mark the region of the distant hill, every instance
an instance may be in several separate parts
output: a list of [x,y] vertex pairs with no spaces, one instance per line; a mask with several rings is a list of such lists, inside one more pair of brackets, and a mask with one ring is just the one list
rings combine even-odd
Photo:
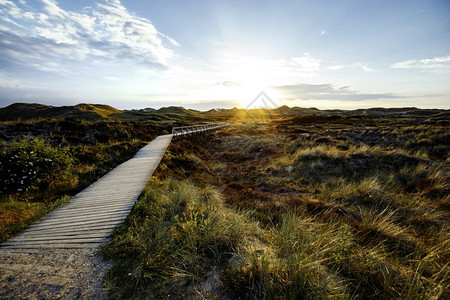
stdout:
[[177,126],[189,124],[193,122],[204,122],[206,118],[206,114],[196,110],[186,109],[182,107],[176,106],[170,106],[168,107],[163,107],[153,111],[149,115],[149,119],[155,121],[174,121]]
[[414,107],[390,108],[377,107],[373,108],[363,109],[358,109],[344,112],[347,114],[364,114],[370,116],[403,116],[407,117],[432,116],[439,114],[446,111],[442,109],[422,109]]
[[80,104],[73,106],[63,106],[59,107],[33,103],[16,103],[0,109],[0,121],[7,121],[49,119],[58,119],[67,118],[82,119],[91,121],[107,119],[115,119],[139,121],[165,121],[170,120],[184,122],[188,122],[188,120],[196,121],[203,121],[205,117],[204,114],[198,111],[175,106],[165,107],[156,110],[151,108],[128,110],[120,110],[108,105],[98,104]]
[[16,103],[0,109],[0,121],[28,120],[33,119],[65,118],[75,118],[91,120],[97,120],[107,118],[113,115],[122,113],[122,111],[108,105],[94,104],[80,104],[73,106],[66,106],[56,107],[39,104]]
[[122,113],[122,111],[108,105],[96,104],[79,104],[74,106],[76,109],[83,113],[89,113],[95,116],[99,116],[105,118],[118,113]]
[[315,108],[307,108],[295,107],[291,107],[284,105],[273,110],[276,112],[276,113],[285,115],[298,114],[312,114],[316,113],[316,114],[321,112],[319,109]]
[[179,114],[186,115],[199,114],[199,112],[194,110],[188,109],[182,108],[184,107],[174,106],[171,106],[167,107],[163,107],[152,112],[152,113],[165,114]]
[[0,109],[0,121],[9,121],[38,119],[67,118],[83,119],[91,121],[108,119],[116,120],[170,122],[178,125],[190,124],[194,122],[227,121],[225,120],[248,118],[252,119],[288,116],[295,117],[305,115],[328,116],[334,115],[347,116],[367,116],[376,118],[387,116],[393,117],[432,118],[438,118],[444,121],[448,121],[450,110],[438,109],[421,109],[413,107],[395,108],[384,108],[380,107],[364,109],[348,110],[330,109],[332,110],[320,110],[316,108],[289,107],[285,105],[274,109],[265,109],[265,108],[245,110],[236,108],[230,109],[213,109],[203,112],[178,106],[163,107],[156,110],[152,108],[125,110],[120,110],[108,105],[96,104],[80,104],[73,106],[65,106],[57,107],[40,104],[16,103]]

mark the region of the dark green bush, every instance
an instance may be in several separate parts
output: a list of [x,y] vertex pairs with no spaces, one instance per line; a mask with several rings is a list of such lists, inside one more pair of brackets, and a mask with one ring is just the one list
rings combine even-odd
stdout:
[[63,186],[72,185],[77,182],[77,178],[74,174],[74,160],[68,147],[53,146],[47,141],[42,139],[26,137],[19,140],[14,141],[10,144],[0,144],[0,194],[36,192],[44,192],[56,189]]

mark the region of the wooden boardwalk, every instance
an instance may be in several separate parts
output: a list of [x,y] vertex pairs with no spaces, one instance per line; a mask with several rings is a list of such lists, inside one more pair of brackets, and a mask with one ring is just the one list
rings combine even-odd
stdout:
[[68,202],[48,214],[42,219],[8,241],[0,245],[0,249],[16,251],[48,248],[52,249],[65,248],[94,248],[105,242],[116,226],[124,221],[151,175],[157,167],[166,150],[172,138],[172,134],[160,136],[144,147],[131,159],[121,164],[97,181],[76,195]]

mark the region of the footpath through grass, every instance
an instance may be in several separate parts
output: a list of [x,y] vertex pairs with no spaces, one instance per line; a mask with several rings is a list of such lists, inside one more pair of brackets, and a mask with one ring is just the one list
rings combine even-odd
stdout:
[[3,123],[3,138],[0,142],[0,242],[5,241],[69,199],[73,195],[85,188],[119,164],[132,157],[139,148],[143,146],[153,138],[158,131],[153,127],[143,123],[123,122],[94,122],[67,119],[59,120],[16,122]]

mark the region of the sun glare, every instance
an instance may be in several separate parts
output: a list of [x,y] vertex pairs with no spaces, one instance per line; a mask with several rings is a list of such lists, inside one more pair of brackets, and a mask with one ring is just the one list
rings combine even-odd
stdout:
[[267,90],[271,80],[271,70],[267,69],[267,64],[260,59],[253,57],[233,56],[229,55],[223,63],[222,68],[222,73],[224,78],[228,78],[227,84],[224,85],[222,90],[227,90],[228,96],[229,98],[234,99],[239,102],[242,108],[247,107],[260,92]]

